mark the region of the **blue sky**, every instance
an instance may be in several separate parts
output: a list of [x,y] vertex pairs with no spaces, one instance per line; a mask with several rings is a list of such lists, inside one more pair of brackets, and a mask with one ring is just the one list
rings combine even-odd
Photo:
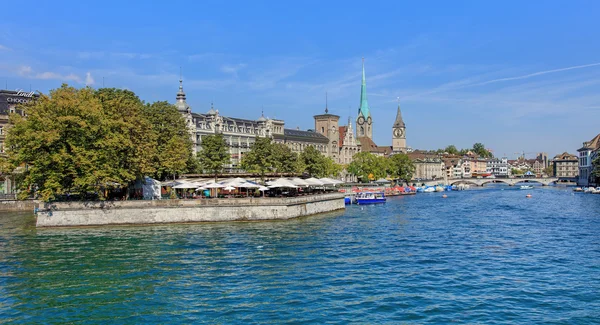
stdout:
[[223,115],[257,119],[263,107],[266,116],[284,119],[288,128],[313,128],[313,115],[323,112],[327,90],[330,112],[341,115],[343,121],[356,117],[360,96],[361,57],[365,57],[369,101],[374,121],[374,139],[380,145],[391,145],[391,132],[398,96],[407,128],[408,144],[414,148],[434,149],[454,143],[459,148],[482,142],[499,156],[515,157],[514,152],[573,152],[600,131],[600,44],[598,40],[600,1],[448,1],[390,2],[367,1],[249,1],[145,2],[107,1],[87,3],[81,1],[41,2],[31,1],[25,6],[3,6],[11,12],[0,20],[0,87],[31,89],[46,92],[65,82],[77,86],[101,87],[103,78],[106,86],[131,89],[146,101],[165,100],[174,102],[181,66],[189,104],[195,112],[207,112],[212,100]]

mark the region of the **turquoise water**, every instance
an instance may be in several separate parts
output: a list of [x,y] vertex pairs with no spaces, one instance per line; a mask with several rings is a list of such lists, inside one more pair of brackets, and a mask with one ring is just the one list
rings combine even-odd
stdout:
[[436,193],[389,199],[386,205],[347,208],[345,212],[309,217],[291,221],[68,229],[35,229],[33,218],[27,215],[2,213],[0,220],[0,323],[42,323],[49,324],[70,323],[103,324],[109,322],[136,324],[191,323],[338,323],[440,323],[591,324],[600,322],[600,195],[575,194],[565,189],[539,188],[529,191],[534,197],[525,199],[526,191],[500,187],[450,193],[446,200]]

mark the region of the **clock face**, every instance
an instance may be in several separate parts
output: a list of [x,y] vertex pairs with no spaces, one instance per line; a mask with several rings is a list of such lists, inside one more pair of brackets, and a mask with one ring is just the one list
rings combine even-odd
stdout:
[[360,125],[364,124],[365,121],[363,116],[361,116],[358,118],[358,122]]
[[403,129],[395,129],[394,132],[395,137],[402,137],[404,132],[403,133]]
[[372,120],[371,117],[368,117],[367,121],[370,126],[372,124]]

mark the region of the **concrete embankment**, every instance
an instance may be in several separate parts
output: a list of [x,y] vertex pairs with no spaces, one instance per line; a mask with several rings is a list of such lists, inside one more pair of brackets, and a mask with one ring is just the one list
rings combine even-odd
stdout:
[[182,200],[126,201],[40,203],[37,214],[37,227],[86,226],[138,224],[178,223],[201,222],[238,221],[281,220],[311,215],[344,209],[344,195],[340,193],[325,194],[287,198],[236,198],[216,199]]
[[32,200],[26,200],[22,201],[18,200],[0,200],[0,212],[3,211],[26,211],[33,212],[36,205],[36,201]]

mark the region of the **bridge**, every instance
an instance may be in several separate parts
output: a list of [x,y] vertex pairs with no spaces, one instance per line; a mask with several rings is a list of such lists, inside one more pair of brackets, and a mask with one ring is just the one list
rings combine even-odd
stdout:
[[559,178],[550,177],[546,178],[473,178],[457,179],[443,180],[416,182],[418,184],[424,183],[425,185],[432,186],[441,184],[450,185],[469,184],[467,185],[483,186],[487,184],[494,183],[503,183],[508,185],[513,186],[519,183],[538,183],[544,186],[559,182]]

